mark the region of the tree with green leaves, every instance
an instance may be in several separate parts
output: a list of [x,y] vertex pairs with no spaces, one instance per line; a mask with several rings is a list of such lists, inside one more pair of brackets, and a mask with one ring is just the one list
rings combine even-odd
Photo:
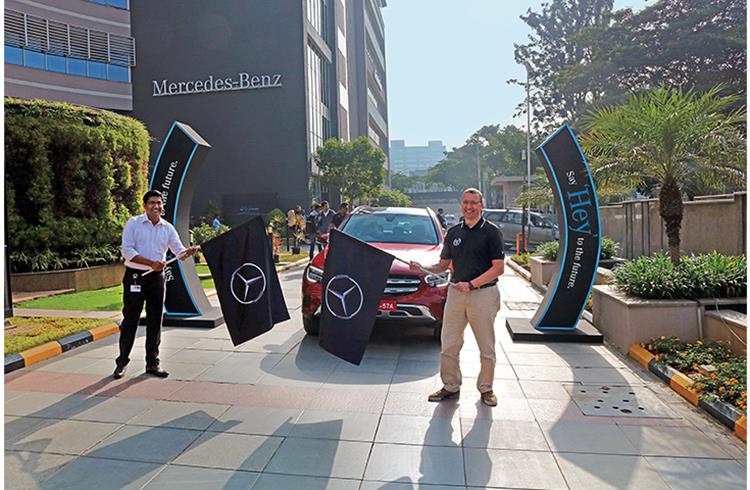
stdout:
[[[530,11],[520,18],[532,29],[528,44],[515,44],[515,58],[518,63],[526,65],[531,85],[530,99],[533,112],[532,127],[535,132],[548,131],[559,125],[561,121],[575,122],[583,107],[595,100],[596,94],[587,86],[561,86],[558,75],[563,69],[572,65],[588,63],[593,53],[582,45],[574,41],[576,35],[587,28],[604,25],[608,21],[613,5],[613,0],[554,0],[543,4],[541,13]],[[519,108],[519,113],[525,109],[525,104]]]
[[718,84],[724,85],[729,93],[740,93],[745,90],[747,62],[746,21],[747,8],[745,0],[661,0],[634,14],[630,8],[613,13],[608,21],[585,29],[572,37],[572,42],[591,55],[584,63],[574,60],[558,71],[556,77],[560,89],[565,93],[577,93],[589,89],[598,101],[615,104],[625,99],[628,92],[662,84],[704,91]]
[[315,160],[321,173],[321,182],[329,187],[338,189],[344,200],[355,201],[367,198],[384,183],[386,157],[381,148],[371,145],[367,137],[363,136],[348,142],[333,138],[326,141],[317,148]]
[[639,93],[632,94],[625,105],[601,108],[590,113],[586,126],[587,132],[582,139],[582,145],[599,186],[616,185],[634,187],[649,179],[658,183],[659,214],[664,221],[668,242],[668,253],[675,266],[680,260],[680,231],[683,213],[682,190],[698,181],[706,181],[727,191],[741,189],[746,177],[745,108],[728,110],[739,102],[737,96],[720,96],[721,87],[715,87],[701,94],[691,90],[661,86]]

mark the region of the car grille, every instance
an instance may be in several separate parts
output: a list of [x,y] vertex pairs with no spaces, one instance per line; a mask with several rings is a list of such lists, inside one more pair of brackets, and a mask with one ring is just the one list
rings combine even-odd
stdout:
[[417,291],[419,287],[420,279],[414,276],[398,276],[392,275],[388,277],[386,286],[383,293],[390,295],[403,295],[413,293]]

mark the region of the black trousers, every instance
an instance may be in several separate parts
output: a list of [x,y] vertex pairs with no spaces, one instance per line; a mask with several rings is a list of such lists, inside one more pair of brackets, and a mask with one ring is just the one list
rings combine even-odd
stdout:
[[159,365],[159,350],[165,293],[166,293],[164,272],[153,272],[143,277],[143,271],[127,268],[123,280],[123,318],[120,328],[119,350],[120,354],[116,361],[117,366],[126,366],[130,360],[129,356],[133,347],[142,310],[145,301],[147,322],[146,339],[146,365],[155,367]]

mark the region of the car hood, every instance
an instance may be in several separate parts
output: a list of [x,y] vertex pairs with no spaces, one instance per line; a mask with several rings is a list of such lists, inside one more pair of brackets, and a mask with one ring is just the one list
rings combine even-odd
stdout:
[[[407,262],[416,261],[425,266],[431,265],[437,263],[440,259],[440,255],[443,245],[402,244],[371,242],[370,245],[387,252],[402,260]],[[409,270],[409,266],[397,260],[394,260],[391,267],[391,273],[403,274],[415,274]],[[324,261],[330,248],[326,247],[322,253],[317,255],[312,263],[316,266],[323,267]]]

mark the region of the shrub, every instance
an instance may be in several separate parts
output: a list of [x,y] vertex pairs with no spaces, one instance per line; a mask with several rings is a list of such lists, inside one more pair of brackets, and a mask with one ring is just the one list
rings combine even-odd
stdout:
[[551,261],[556,261],[559,248],[559,241],[550,241],[549,242],[545,242],[538,245],[534,254],[535,255],[540,255],[543,259]]
[[279,236],[286,235],[287,221],[286,214],[277,207],[269,212],[266,216],[266,220],[267,226],[271,226],[274,235]]
[[747,283],[746,263],[744,256],[725,256],[714,252],[709,254],[684,257],[678,266],[674,267],[668,257],[663,252],[650,257],[641,257],[623,264],[614,271],[614,281],[616,286],[625,293],[642,298],[651,299],[701,298],[722,297],[741,297],[746,295]]
[[141,198],[146,189],[149,136],[143,125],[134,119],[106,111],[64,103],[5,98],[6,207],[9,245],[16,259],[22,259],[13,267],[17,269],[38,270],[68,265],[66,261],[88,262],[93,249],[119,244],[123,227],[129,217],[142,212]]
[[388,206],[407,207],[412,205],[412,201],[411,197],[399,190],[395,189],[380,189],[380,188],[372,193],[370,197],[372,201],[376,201],[381,206]]
[[201,225],[193,227],[191,230],[191,238],[192,244],[199,245],[213,238],[230,230],[230,227],[222,223],[218,231],[212,227],[212,226],[206,223],[202,223]]
[[600,255],[600,259],[608,260],[615,256],[619,253],[619,244],[611,238],[605,235],[602,239]]
[[526,269],[530,269],[530,265],[529,258],[530,254],[526,253],[524,253],[520,255],[514,255],[510,257],[511,259],[512,260]]
[[[559,248],[559,241],[551,241],[549,242],[545,242],[538,245],[534,254],[542,256],[545,260],[556,261]],[[609,237],[605,236],[602,240],[600,255],[600,259],[609,259],[616,255],[619,251],[619,244]]]

